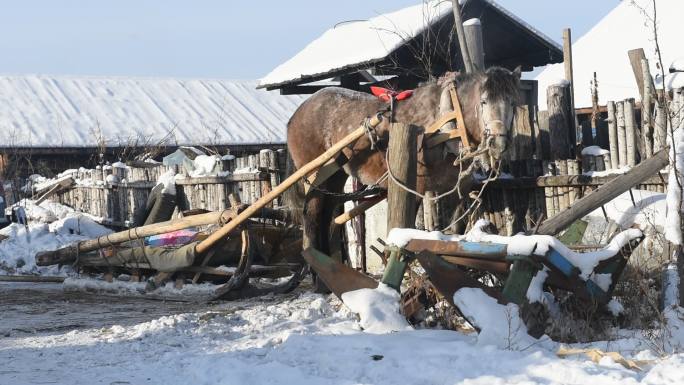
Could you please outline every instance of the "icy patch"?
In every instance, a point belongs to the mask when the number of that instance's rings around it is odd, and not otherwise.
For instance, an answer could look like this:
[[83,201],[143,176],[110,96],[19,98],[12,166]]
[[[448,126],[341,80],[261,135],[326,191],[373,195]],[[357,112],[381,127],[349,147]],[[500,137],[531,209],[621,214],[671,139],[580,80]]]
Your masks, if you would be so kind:
[[64,290],[69,291],[88,291],[101,292],[119,295],[144,295],[181,296],[187,296],[197,300],[203,297],[209,297],[213,295],[215,290],[219,286],[211,283],[190,284],[186,285],[179,289],[175,288],[173,282],[168,282],[163,286],[146,293],[146,282],[130,282],[118,280],[107,282],[103,280],[91,278],[70,278],[65,279],[63,283]]
[[367,332],[374,334],[383,334],[405,330],[413,330],[401,313],[399,307],[400,295],[397,291],[380,282],[376,289],[361,289],[348,292],[342,294],[342,300],[347,307],[353,312],[359,315],[360,319],[359,325]]
[[469,322],[476,326],[479,330],[477,345],[493,345],[500,349],[515,350],[522,350],[539,342],[528,334],[524,322],[520,319],[518,306],[512,303],[503,306],[479,288],[462,288],[455,293],[453,300]]

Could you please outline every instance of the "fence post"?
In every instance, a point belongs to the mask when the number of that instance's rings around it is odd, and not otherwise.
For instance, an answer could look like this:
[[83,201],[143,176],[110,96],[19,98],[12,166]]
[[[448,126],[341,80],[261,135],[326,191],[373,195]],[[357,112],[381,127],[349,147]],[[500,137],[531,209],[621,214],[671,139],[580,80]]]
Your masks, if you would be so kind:
[[[410,189],[416,189],[417,159],[417,146],[418,126],[394,123],[391,128],[388,149],[388,167],[391,173],[398,182]],[[411,228],[415,226],[416,212],[416,197],[389,178],[387,197],[388,203],[388,231],[394,228]],[[388,245],[389,257],[383,276],[382,282],[398,290],[406,268],[406,263],[403,259],[401,251],[394,245]]]

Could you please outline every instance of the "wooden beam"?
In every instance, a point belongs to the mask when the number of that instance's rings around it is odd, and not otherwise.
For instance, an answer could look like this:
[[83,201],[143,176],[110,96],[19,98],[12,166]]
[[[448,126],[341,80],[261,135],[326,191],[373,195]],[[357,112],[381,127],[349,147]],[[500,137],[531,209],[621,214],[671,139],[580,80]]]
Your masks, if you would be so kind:
[[642,64],[642,60],[645,60],[646,58],[643,48],[639,48],[628,51],[628,55],[629,59],[640,95],[642,101],[644,98],[644,81]]
[[626,191],[657,173],[668,164],[668,149],[666,148],[653,156],[634,167],[627,173],[607,183],[588,195],[577,201],[566,210],[543,222],[537,231],[538,234],[547,235],[554,235],[566,228],[577,219],[586,215],[605,204]]

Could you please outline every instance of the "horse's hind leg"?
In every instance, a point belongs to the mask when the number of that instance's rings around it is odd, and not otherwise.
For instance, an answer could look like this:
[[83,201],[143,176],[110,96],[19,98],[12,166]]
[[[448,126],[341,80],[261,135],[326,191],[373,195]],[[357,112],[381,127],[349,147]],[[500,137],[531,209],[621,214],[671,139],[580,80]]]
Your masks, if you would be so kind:
[[[337,193],[342,193],[347,177],[342,171],[334,175],[317,189],[312,189],[307,195],[304,219],[304,238],[303,242],[304,248],[313,247],[330,256],[344,263],[344,253],[342,246],[342,239],[339,235],[339,229],[333,229],[334,233],[330,230],[333,218],[341,201],[339,197],[333,195]],[[314,283],[317,292],[329,292],[326,286],[314,276]]]

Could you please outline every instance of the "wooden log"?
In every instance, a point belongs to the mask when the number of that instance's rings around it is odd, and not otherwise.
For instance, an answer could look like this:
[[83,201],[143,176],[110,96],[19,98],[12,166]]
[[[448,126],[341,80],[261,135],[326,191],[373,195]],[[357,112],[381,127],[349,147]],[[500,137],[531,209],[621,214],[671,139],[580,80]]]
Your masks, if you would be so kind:
[[566,228],[576,220],[590,213],[626,191],[657,173],[668,164],[668,150],[665,149],[660,151],[652,157],[642,162],[623,175],[615,178],[599,188],[592,193],[577,201],[570,208],[547,220],[540,225],[537,234],[554,235]]
[[[564,210],[570,205],[569,194],[569,187],[561,187],[560,189],[561,193],[559,198],[560,204],[560,211]],[[556,162],[558,166],[558,175],[568,175],[568,166],[566,160],[558,160]]]
[[[390,177],[388,183],[387,197],[388,201],[387,227],[388,231],[395,228],[414,228],[416,220],[416,197],[406,189],[416,189],[417,167],[417,140],[419,128],[417,126],[397,123],[393,123],[391,128],[388,149],[388,169]],[[383,275],[382,282],[399,291],[401,282],[408,263],[402,256],[400,249],[396,245],[388,244],[386,250],[389,254]]]
[[[555,215],[553,200],[553,187],[544,187],[545,196],[546,212],[546,217],[549,218]],[[544,175],[551,175],[550,171],[551,169],[550,162],[545,160],[543,163],[543,169]]]
[[656,105],[654,131],[654,152],[659,151],[667,146],[666,140],[667,134],[668,120],[666,110],[664,107],[664,103],[660,101],[656,101]]
[[573,60],[572,53],[572,46],[571,29],[566,27],[563,31],[563,46],[564,66],[565,78],[569,83],[569,88],[568,90],[570,118],[568,127],[567,136],[570,147],[570,156],[561,157],[561,159],[565,159],[573,157],[576,155],[577,122],[575,113],[574,90]]
[[378,198],[365,200],[355,206],[350,210],[338,216],[334,220],[335,225],[342,225],[354,218],[362,214],[366,211],[380,202],[384,200],[385,196],[379,196]]
[[623,167],[627,165],[627,147],[626,132],[625,121],[624,102],[619,102],[616,104],[617,108],[616,114],[617,120],[617,131],[618,135],[617,137],[619,161],[619,167]]
[[[401,124],[393,124],[388,147],[389,168],[396,181],[411,189],[416,189],[416,183],[417,151],[410,151],[417,148],[417,140],[418,130],[416,126]],[[388,203],[388,231],[394,228],[414,228],[416,214],[415,197],[390,178],[387,195]]]
[[[212,247],[217,242],[223,239],[242,223],[283,193],[290,187],[322,166],[346,147],[365,135],[366,129],[366,123],[355,130],[336,143],[323,153],[308,163],[302,166],[268,194],[264,195],[220,229],[213,233],[205,240],[199,243],[196,248],[196,254],[203,254]],[[372,127],[378,126],[382,118],[376,115],[369,120],[368,124]]]
[[550,143],[549,120],[548,111],[538,111],[536,115],[535,128],[535,154],[538,160],[551,160]]
[[556,84],[548,87],[547,92],[547,107],[549,118],[550,151],[552,160],[570,158],[570,150],[571,144],[568,138],[568,132],[570,129],[570,114],[569,110],[570,102],[570,89],[569,85],[563,84]]
[[626,141],[626,147],[627,165],[631,167],[636,166],[636,156],[637,152],[636,141],[636,132],[637,130],[634,109],[634,99],[626,99],[624,102],[625,137]]
[[466,43],[473,67],[473,71],[483,71],[486,69],[485,64],[484,44],[482,34],[482,27],[480,19],[474,18],[464,22],[463,27]]
[[654,92],[654,86],[652,77],[651,77],[649,64],[647,59],[643,58],[641,62],[643,77],[644,80],[641,106],[642,130],[644,149],[642,155],[642,160],[651,157],[654,151],[653,146],[653,124],[652,103]]

